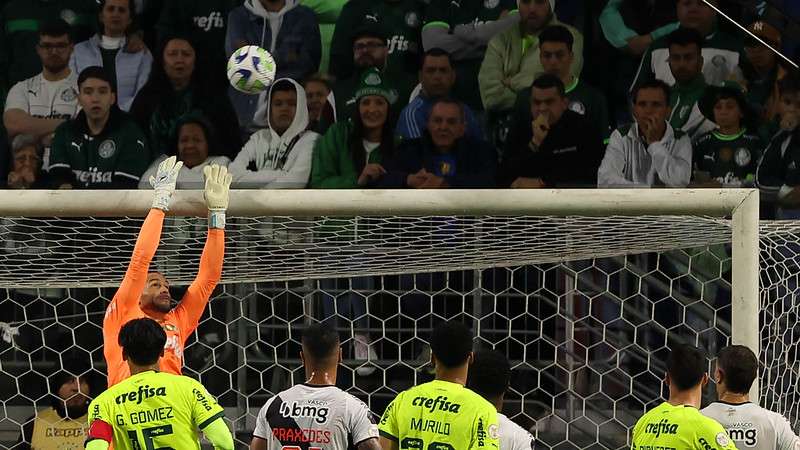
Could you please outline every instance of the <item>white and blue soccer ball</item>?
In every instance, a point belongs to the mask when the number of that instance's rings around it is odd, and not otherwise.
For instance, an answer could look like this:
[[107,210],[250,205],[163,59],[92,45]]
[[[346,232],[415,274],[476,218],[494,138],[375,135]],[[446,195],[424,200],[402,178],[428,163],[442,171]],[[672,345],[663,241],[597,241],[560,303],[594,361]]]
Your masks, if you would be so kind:
[[237,90],[249,94],[258,94],[267,89],[274,80],[276,71],[276,64],[271,54],[263,48],[253,45],[238,48],[231,56],[227,64],[227,76],[231,85]]

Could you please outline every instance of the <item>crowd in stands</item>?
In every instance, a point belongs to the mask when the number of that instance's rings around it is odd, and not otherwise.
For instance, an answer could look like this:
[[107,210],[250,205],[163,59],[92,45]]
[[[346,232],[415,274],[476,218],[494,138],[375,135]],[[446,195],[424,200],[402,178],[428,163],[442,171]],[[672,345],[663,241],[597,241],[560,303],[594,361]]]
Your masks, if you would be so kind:
[[[724,0],[677,0],[581,2],[577,0],[312,0],[207,0],[201,1],[83,0],[0,0],[0,86],[5,104],[0,142],[0,181],[6,188],[146,188],[147,175],[169,154],[185,162],[178,185],[196,189],[205,164],[229,164],[238,188],[374,188],[713,187],[759,187],[766,217],[794,217],[800,205],[794,188],[798,183],[800,83],[796,69],[764,44],[797,59],[800,15],[795,2]],[[277,65],[276,81],[261,95],[246,95],[229,86],[224,75],[227,56],[243,45],[259,45],[272,53]],[[721,16],[717,8],[747,28],[757,40]]]

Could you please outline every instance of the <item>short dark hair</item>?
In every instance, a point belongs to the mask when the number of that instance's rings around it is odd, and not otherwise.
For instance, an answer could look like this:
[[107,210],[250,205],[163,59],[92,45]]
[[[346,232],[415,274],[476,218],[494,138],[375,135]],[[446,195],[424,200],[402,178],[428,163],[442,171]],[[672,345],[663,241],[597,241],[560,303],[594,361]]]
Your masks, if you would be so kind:
[[420,67],[422,67],[428,57],[446,57],[450,66],[453,67],[453,63],[451,54],[442,48],[435,47],[429,49],[423,53],[420,63]]
[[104,68],[99,66],[89,66],[82,70],[79,75],[77,83],[79,88],[85,81],[91,78],[101,80],[107,82],[111,88],[112,92],[116,92],[116,88],[114,84],[112,79]]
[[301,341],[304,350],[304,354],[314,360],[320,360],[328,358],[335,354],[339,347],[340,343],[340,339],[337,331],[332,327],[323,323],[316,323],[309,326],[303,331]]
[[704,352],[697,347],[685,344],[680,344],[673,347],[667,359],[667,371],[673,384],[680,390],[688,390],[698,385],[702,380],[704,374],[706,374],[706,360]]
[[555,88],[558,92],[561,97],[565,97],[565,87],[563,83],[560,78],[554,75],[550,74],[542,74],[532,82],[531,88],[544,89],[548,89]]
[[283,91],[296,93],[296,88],[294,84],[290,81],[285,79],[283,79],[276,82],[270,89],[270,93],[279,92]]
[[509,362],[503,354],[495,350],[481,350],[474,353],[474,359],[472,364],[469,369],[467,387],[479,394],[486,399],[496,399],[506,392],[509,384],[511,371]]
[[158,360],[164,349],[167,337],[165,331],[155,320],[146,317],[128,321],[120,330],[118,336],[118,343],[129,360],[139,366],[143,366],[155,364]]
[[54,37],[61,37],[65,35],[67,36],[70,42],[72,42],[71,29],[70,25],[62,19],[56,19],[54,20],[48,21],[42,24],[39,29],[39,39],[43,36]]
[[633,90],[631,94],[631,100],[634,104],[638,97],[639,91],[646,89],[657,89],[662,91],[665,97],[665,100],[668,105],[670,101],[671,91],[671,87],[664,82],[664,81],[656,79],[651,79],[653,80],[648,80],[636,85]]
[[695,29],[680,27],[668,35],[666,41],[668,50],[672,45],[685,46],[693,44],[697,45],[698,52],[701,52],[704,44],[704,39],[700,32]]
[[735,393],[744,394],[748,393],[753,383],[757,376],[758,366],[758,360],[754,352],[749,348],[742,345],[733,345],[723,348],[719,353],[717,359],[717,364],[724,374],[724,382],[727,389]]
[[459,113],[462,123],[466,122],[466,119],[464,107],[462,103],[450,97],[444,97],[436,99],[432,104],[431,107],[431,112],[437,104],[454,105],[458,109]]
[[333,83],[331,77],[326,74],[319,73],[315,73],[307,77],[302,83],[304,87],[309,83],[314,82],[323,84],[327,87],[328,91],[332,91]]
[[571,52],[573,50],[574,38],[571,32],[565,27],[561,25],[553,25],[545,28],[538,36],[540,47],[543,42],[553,42],[564,43]]
[[473,336],[470,330],[464,323],[451,319],[436,326],[432,333],[430,345],[432,353],[438,362],[442,364],[445,368],[455,368],[465,363],[469,357],[472,350],[472,344]]

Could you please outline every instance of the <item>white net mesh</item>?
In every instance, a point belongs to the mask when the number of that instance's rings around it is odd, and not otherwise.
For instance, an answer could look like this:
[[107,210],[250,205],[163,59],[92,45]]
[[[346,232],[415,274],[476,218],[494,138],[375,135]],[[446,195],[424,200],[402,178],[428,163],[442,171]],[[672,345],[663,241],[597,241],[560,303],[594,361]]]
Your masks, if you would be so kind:
[[[712,355],[731,339],[729,222],[719,219],[676,217],[623,218],[451,217],[330,219],[238,218],[228,227],[224,279],[185,350],[186,374],[200,379],[225,407],[240,449],[248,445],[256,413],[268,396],[302,380],[298,339],[306,322],[329,319],[341,329],[345,358],[338,384],[364,400],[379,415],[397,392],[428,379],[426,344],[431,328],[442,320],[461,319],[472,325],[478,347],[495,347],[512,360],[513,377],[504,412],[536,435],[538,448],[628,448],[628,431],[642,412],[660,402],[664,364],[670,346],[682,342],[700,345]],[[48,406],[47,377],[60,367],[79,373],[104,370],[100,323],[103,311],[123,273],[141,219],[5,219],[0,234],[4,247],[0,261],[0,329],[0,400],[0,442],[9,448],[36,407]],[[797,236],[800,224],[762,225],[762,404],[787,414],[797,426],[798,415],[795,310]],[[168,219],[155,263],[175,285],[185,285],[195,274],[206,223],[195,219]]]

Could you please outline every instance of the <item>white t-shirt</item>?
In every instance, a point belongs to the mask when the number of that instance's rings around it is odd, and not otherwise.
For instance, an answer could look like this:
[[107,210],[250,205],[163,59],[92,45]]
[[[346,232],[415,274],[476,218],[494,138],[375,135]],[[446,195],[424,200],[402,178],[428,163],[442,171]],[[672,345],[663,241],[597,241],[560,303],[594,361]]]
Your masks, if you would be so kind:
[[372,142],[362,139],[362,144],[364,148],[367,155],[367,159],[369,159],[369,155],[376,149],[380,146],[380,142]]
[[534,438],[530,433],[501,413],[498,412],[498,417],[500,440],[500,450],[532,450],[534,447]]
[[287,447],[307,448],[306,446],[328,449],[345,449],[358,444],[368,439],[378,437],[378,428],[366,404],[349,394],[334,386],[316,386],[301,384],[281,392],[268,400],[259,412],[253,436],[267,440],[267,450],[280,450]]
[[69,119],[75,116],[79,108],[78,101],[77,75],[72,73],[67,77],[58,81],[46,81],[41,73],[35,76],[17,83],[9,90],[4,110],[19,109],[35,117],[42,118],[60,118]]
[[702,414],[718,421],[724,427],[739,450],[800,450],[800,439],[793,431],[787,419],[777,413],[765,409],[753,403],[733,404],[718,401],[712,403],[700,411]]

